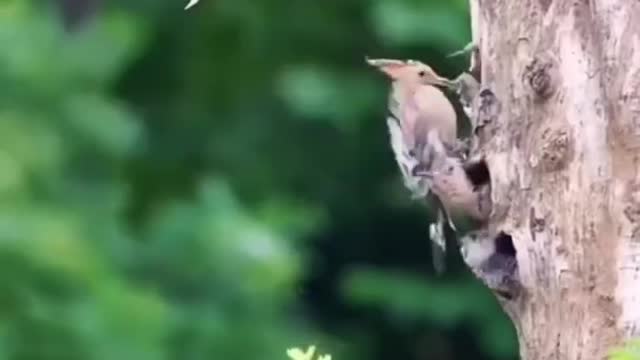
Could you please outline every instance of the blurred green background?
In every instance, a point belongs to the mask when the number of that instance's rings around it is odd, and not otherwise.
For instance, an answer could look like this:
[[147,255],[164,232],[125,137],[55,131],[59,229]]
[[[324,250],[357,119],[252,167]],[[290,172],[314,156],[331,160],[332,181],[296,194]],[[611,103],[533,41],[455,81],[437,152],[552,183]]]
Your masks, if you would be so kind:
[[408,199],[389,147],[384,119],[387,82],[364,64],[364,56],[422,59],[447,76],[454,76],[467,66],[464,58],[447,59],[445,55],[464,46],[470,40],[467,0],[204,0],[185,13],[186,1],[134,0],[0,0],[0,349],[0,359],[286,360],[285,348],[313,344],[336,360],[417,359],[515,359],[517,351],[513,329],[491,294],[467,273],[438,277],[433,273],[427,236],[431,209]]

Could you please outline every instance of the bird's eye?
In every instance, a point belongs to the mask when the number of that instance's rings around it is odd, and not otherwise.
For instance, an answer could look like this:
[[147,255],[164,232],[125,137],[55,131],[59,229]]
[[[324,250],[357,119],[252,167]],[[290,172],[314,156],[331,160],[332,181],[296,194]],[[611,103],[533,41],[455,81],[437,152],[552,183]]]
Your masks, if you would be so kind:
[[425,71],[421,71],[417,74],[421,77],[424,77],[426,73]]

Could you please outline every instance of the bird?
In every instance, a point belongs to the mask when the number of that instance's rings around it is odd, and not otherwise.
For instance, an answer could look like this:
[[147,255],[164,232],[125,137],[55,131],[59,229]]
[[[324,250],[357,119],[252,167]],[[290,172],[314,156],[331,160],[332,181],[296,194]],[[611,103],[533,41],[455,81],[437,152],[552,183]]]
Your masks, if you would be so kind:
[[448,87],[452,85],[450,80],[437,74],[430,66],[415,60],[367,59],[368,63],[387,75],[391,81],[391,88],[388,105],[390,114],[399,121],[405,142],[410,150],[423,144],[430,129],[434,128],[438,129],[442,140],[447,143],[454,143],[457,135],[457,116],[452,104],[438,87]]
[[387,105],[388,109],[387,124],[392,150],[403,178],[404,186],[410,191],[412,199],[423,199],[436,209],[438,223],[430,225],[430,237],[432,241],[432,255],[434,268],[438,274],[444,272],[445,267],[444,258],[446,246],[445,235],[443,226],[445,221],[449,224],[449,229],[456,230],[440,199],[430,191],[430,179],[423,176],[415,176],[416,170],[429,168],[433,149],[428,144],[428,136],[431,130],[436,130],[441,145],[452,151],[456,150],[458,142],[457,137],[457,116],[453,106],[440,88],[454,88],[455,84],[448,79],[439,75],[428,65],[416,60],[382,59],[365,58],[366,62],[386,75],[391,82]]
[[436,130],[431,130],[427,137],[428,146],[425,152],[430,159],[428,167],[414,168],[412,176],[424,177],[429,180],[430,189],[441,201],[448,217],[467,217],[479,223],[483,223],[487,221],[490,215],[492,208],[488,178],[484,178],[482,183],[475,183],[468,173],[461,158],[452,153],[444,146]]
[[472,272],[486,284],[491,289],[506,299],[511,299],[516,296],[520,290],[517,258],[516,251],[511,237],[503,232],[497,234],[487,228],[469,232],[460,239],[460,252],[465,262]]
[[432,242],[432,254],[434,266],[438,273],[442,273],[446,267],[444,259],[448,249],[460,245],[444,235],[444,223],[448,223],[450,229],[458,232],[455,222],[464,220],[477,226],[485,225],[492,210],[492,205],[490,195],[490,182],[488,176],[477,176],[473,171],[479,171],[462,162],[462,158],[446,148],[439,137],[438,132],[434,129],[428,134],[425,152],[430,161],[427,167],[415,167],[412,176],[423,177],[429,185],[431,198],[437,199],[437,204],[439,208],[437,224],[430,226],[430,238]]
[[387,75],[391,82],[390,93],[388,97],[388,109],[387,124],[389,131],[391,146],[404,179],[405,186],[411,191],[413,198],[425,198],[429,192],[428,183],[421,178],[412,175],[413,169],[420,164],[424,164],[427,160],[424,152],[427,145],[427,135],[431,129],[437,129],[443,142],[449,147],[454,148],[457,141],[457,116],[452,104],[438,87],[451,87],[451,81],[439,75],[429,66],[419,61],[413,60],[383,59],[374,59],[366,58],[367,63]]

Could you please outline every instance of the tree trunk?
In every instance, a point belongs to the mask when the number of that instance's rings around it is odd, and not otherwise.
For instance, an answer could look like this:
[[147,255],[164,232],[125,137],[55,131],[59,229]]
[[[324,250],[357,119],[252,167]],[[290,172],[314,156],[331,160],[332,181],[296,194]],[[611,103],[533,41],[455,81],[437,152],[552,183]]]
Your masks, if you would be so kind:
[[627,0],[471,0],[473,39],[479,47],[482,87],[495,96],[495,101],[478,105],[477,120],[485,122],[476,151],[484,156],[490,172],[493,206],[490,226],[511,235],[516,249],[522,293],[516,299],[501,301],[518,330],[521,359],[532,360],[551,359],[572,360],[604,359],[608,350],[628,338],[640,335],[640,1]]

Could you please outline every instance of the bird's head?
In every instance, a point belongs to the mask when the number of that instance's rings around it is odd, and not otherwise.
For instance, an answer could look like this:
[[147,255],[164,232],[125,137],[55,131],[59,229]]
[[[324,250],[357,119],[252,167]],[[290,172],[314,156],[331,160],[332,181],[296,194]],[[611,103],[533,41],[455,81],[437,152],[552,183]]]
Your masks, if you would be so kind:
[[377,59],[373,59],[365,58],[368,64],[377,68],[388,76],[393,81],[397,81],[409,84],[417,84],[439,86],[450,86],[451,81],[446,78],[440,76],[429,66],[421,62],[414,60]]

